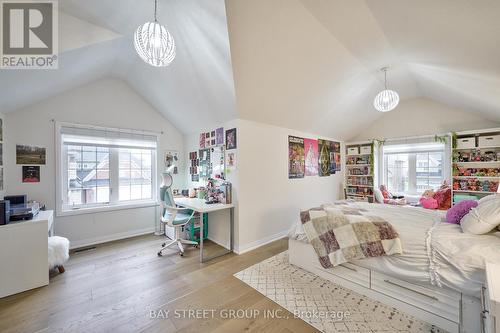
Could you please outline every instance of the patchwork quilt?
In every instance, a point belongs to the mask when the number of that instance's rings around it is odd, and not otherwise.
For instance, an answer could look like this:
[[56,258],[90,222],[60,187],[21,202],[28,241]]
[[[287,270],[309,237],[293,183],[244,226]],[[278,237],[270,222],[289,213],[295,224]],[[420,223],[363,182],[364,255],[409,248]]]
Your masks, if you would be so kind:
[[347,200],[328,205],[301,211],[300,216],[306,235],[316,252],[323,268],[330,268],[349,261],[372,257],[384,256],[402,253],[402,245],[398,234],[391,224],[383,219],[370,213],[367,209],[359,208],[354,201]]

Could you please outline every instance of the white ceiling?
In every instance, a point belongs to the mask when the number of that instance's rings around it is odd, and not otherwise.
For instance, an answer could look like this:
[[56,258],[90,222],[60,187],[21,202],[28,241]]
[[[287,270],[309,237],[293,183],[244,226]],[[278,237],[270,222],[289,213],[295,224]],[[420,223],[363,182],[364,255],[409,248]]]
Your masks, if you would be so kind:
[[403,100],[419,97],[426,97],[470,112],[494,121],[500,121],[500,9],[500,1],[494,0],[262,0],[206,0],[159,0],[159,20],[171,31],[176,41],[178,55],[170,67],[154,68],[142,62],[135,53],[132,41],[133,32],[140,23],[153,19],[153,0],[60,0],[60,69],[52,71],[22,71],[0,70],[0,112],[10,112],[105,76],[113,76],[123,79],[184,133],[191,133],[238,117],[340,138],[353,137],[381,115],[372,108],[373,97],[384,86],[379,67],[390,65],[389,86],[399,92]]
[[496,122],[500,121],[500,44],[497,39],[500,34],[500,1],[490,0],[311,0],[288,0],[285,5],[280,0],[262,0],[244,1],[230,0],[226,2],[238,111],[241,117],[341,138],[351,138],[381,116],[372,106],[373,97],[383,88],[383,77],[378,69],[389,64],[388,86],[399,92],[403,101],[417,97],[425,97],[463,109]]
[[234,92],[227,30],[224,0],[160,0],[158,6],[158,20],[169,29],[175,39],[177,55],[173,63],[165,68],[154,68],[144,63],[135,52],[133,44],[133,33],[140,24],[153,20],[154,0],[59,0],[59,7],[61,12],[59,30],[61,49],[58,70],[46,71],[0,70],[0,112],[10,112],[105,76],[121,77],[179,129],[186,134],[201,128],[216,126],[224,120],[237,118],[234,106]]

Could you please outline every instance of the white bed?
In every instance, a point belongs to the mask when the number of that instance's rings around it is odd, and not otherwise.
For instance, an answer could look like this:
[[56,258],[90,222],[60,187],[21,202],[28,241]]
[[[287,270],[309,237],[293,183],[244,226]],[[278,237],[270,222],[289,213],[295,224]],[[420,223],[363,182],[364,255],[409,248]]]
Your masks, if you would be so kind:
[[[321,267],[313,248],[308,242],[299,220],[290,233],[290,262],[307,270],[362,293],[394,306],[400,306],[398,302],[391,302],[395,299],[409,306],[406,310],[416,316],[450,331],[479,332],[481,306],[480,298],[485,279],[485,260],[500,263],[500,235],[472,235],[462,233],[460,226],[444,223],[444,212],[406,206],[395,206],[364,203],[360,202],[358,206],[371,210],[373,214],[383,218],[392,224],[399,234],[403,245],[403,254],[359,260],[328,270]],[[411,290],[407,294],[404,289]]]

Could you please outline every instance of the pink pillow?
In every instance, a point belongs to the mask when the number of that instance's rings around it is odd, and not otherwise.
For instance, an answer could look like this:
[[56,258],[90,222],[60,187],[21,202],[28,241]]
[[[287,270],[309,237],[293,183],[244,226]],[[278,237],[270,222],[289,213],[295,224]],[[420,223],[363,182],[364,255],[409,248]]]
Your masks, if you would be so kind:
[[468,214],[471,209],[477,207],[479,203],[475,200],[463,200],[456,204],[448,210],[446,215],[446,219],[448,223],[456,224],[460,224],[461,219],[466,215]]
[[428,198],[422,197],[419,201],[423,208],[428,209],[437,209],[438,207],[438,203],[436,199],[432,198]]

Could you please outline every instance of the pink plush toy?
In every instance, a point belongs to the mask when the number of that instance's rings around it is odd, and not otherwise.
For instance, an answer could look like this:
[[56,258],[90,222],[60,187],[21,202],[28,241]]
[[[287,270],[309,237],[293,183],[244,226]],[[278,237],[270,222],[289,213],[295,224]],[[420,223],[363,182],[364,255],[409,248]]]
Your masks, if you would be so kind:
[[423,208],[428,209],[436,209],[439,207],[438,202],[437,200],[433,198],[434,196],[434,191],[432,190],[426,190],[423,194],[419,201]]

